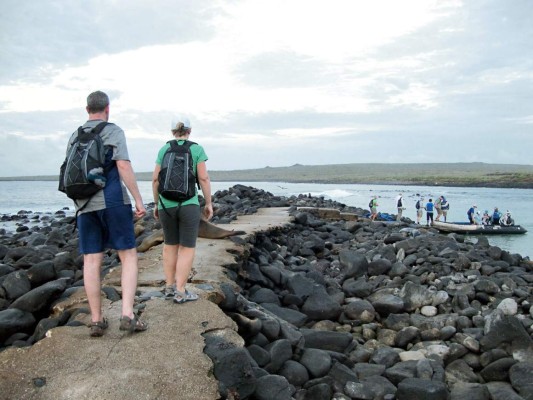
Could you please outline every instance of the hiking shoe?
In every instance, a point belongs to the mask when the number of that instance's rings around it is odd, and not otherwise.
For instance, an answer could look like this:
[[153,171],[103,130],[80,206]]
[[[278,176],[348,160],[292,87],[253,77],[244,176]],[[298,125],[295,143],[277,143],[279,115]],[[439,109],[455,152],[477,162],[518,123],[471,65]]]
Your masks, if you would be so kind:
[[103,321],[93,322],[89,325],[90,329],[90,336],[93,337],[99,337],[103,336],[104,332],[108,327],[108,322],[106,318],[103,318],[102,320]]
[[166,300],[171,299],[175,296],[176,290],[176,289],[175,285],[171,285],[169,286],[165,286],[165,288],[163,290],[163,295],[165,299]]
[[198,300],[199,296],[196,293],[190,292],[187,290],[184,291],[186,292],[182,292],[177,290],[176,289],[175,294],[173,299],[174,303],[179,304],[185,303],[187,301],[193,301]]
[[148,324],[142,321],[136,316],[132,317],[134,318],[130,318],[127,316],[122,316],[120,320],[120,323],[119,330],[124,331],[129,331],[129,333],[145,331],[148,327]]

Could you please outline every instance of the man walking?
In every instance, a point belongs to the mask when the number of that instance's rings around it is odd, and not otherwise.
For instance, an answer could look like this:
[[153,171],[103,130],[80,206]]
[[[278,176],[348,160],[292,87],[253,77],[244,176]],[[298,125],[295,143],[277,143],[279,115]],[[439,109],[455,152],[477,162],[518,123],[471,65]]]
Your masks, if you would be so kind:
[[[84,268],[84,283],[91,313],[90,335],[96,337],[102,336],[108,325],[107,319],[103,317],[101,305],[101,290],[100,271],[105,249],[116,249],[122,265],[121,283],[122,287],[122,316],[120,322],[120,330],[126,330],[130,332],[147,330],[147,324],[138,319],[133,312],[138,273],[138,263],[133,225],[133,214],[128,190],[135,202],[135,216],[140,219],[146,212],[129,158],[124,131],[116,125],[108,123],[100,133],[105,153],[104,176],[105,186],[88,199],[75,200],[77,212],[77,224],[79,231],[79,252],[83,254]],[[81,128],[88,132],[100,123],[108,121],[110,110],[109,97],[103,92],[97,91],[88,95],[86,108],[89,117],[87,122]],[[79,132],[75,131],[69,140],[67,154]]]
[[396,221],[401,221],[403,210],[405,209],[403,206],[403,196],[401,192],[398,197],[396,199],[397,212]]

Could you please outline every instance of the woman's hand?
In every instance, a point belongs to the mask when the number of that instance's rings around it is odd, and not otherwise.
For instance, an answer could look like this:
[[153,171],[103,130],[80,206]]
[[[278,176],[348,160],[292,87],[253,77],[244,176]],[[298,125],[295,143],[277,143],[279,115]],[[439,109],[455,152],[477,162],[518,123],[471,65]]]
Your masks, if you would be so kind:
[[203,215],[206,221],[212,218],[213,214],[213,209],[212,204],[206,204],[203,209]]

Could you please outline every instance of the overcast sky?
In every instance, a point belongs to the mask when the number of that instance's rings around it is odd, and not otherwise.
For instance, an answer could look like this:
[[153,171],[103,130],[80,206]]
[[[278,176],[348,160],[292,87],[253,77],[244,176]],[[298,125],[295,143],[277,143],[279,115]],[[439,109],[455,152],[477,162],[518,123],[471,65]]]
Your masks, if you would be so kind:
[[532,164],[533,129],[533,0],[466,0],[462,1],[396,0],[348,1],[280,0],[247,1],[137,0],[32,1],[2,0],[0,14],[0,176],[57,174],[64,155],[68,136],[88,118],[85,109],[87,95],[94,90],[105,90],[111,98],[111,120],[125,130],[134,171],[152,171],[157,151],[170,137],[170,121],[174,113],[188,114],[193,126],[191,139],[203,145],[209,157],[208,170],[246,169],[301,164],[461,162]]

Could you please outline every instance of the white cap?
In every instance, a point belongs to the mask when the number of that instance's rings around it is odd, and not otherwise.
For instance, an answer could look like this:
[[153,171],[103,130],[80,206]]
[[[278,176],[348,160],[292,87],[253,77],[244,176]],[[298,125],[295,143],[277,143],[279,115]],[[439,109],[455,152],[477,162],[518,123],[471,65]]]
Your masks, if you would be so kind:
[[180,126],[183,125],[183,128],[190,129],[191,129],[191,125],[190,120],[186,117],[182,115],[175,115],[172,119],[171,126],[171,130],[178,130],[182,127]]

